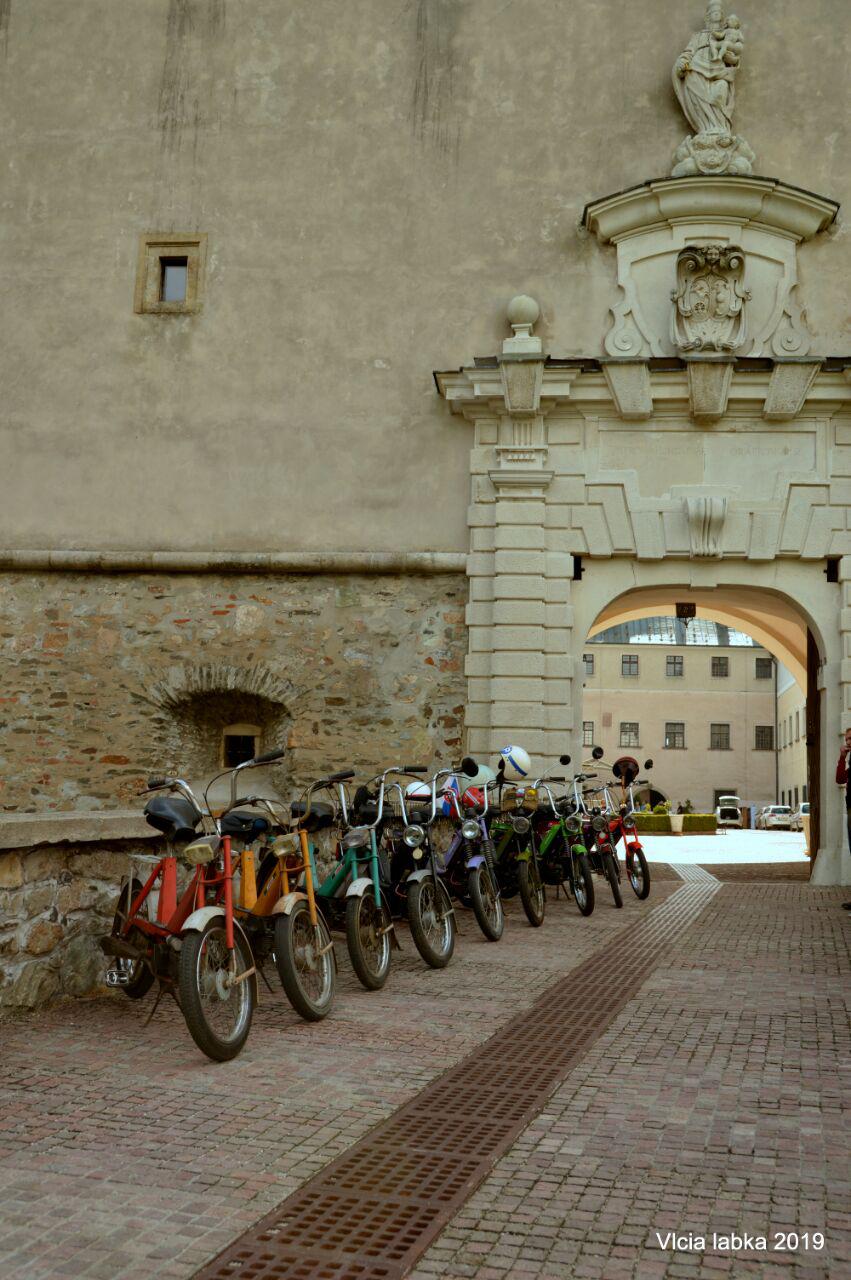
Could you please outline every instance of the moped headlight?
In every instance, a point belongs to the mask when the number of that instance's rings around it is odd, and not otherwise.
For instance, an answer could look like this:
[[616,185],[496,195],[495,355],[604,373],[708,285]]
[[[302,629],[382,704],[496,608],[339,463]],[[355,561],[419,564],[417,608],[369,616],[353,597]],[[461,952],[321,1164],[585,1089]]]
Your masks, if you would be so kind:
[[425,831],[419,824],[411,824],[404,829],[403,835],[403,839],[406,845],[412,849],[418,848],[423,842],[425,838]]
[[569,815],[564,820],[564,825],[567,832],[570,836],[575,836],[579,834],[582,825],[580,819],[575,815]]
[[600,832],[606,829],[607,825],[607,821],[605,817],[601,815],[598,815],[592,818],[592,827],[596,832]]
[[461,830],[462,837],[466,840],[470,840],[478,838],[481,832],[478,822],[474,820],[467,820],[462,823]]
[[521,815],[514,815],[512,818],[512,823],[515,833],[524,834],[528,832],[531,826],[529,819]]

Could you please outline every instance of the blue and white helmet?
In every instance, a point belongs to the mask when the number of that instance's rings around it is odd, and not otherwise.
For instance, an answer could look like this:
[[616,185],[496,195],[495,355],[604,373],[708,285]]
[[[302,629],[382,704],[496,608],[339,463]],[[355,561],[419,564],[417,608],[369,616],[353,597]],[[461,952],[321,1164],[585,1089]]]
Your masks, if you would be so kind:
[[510,745],[503,748],[500,752],[500,757],[504,762],[504,773],[506,778],[510,780],[523,780],[531,774],[531,761],[527,752],[520,746]]

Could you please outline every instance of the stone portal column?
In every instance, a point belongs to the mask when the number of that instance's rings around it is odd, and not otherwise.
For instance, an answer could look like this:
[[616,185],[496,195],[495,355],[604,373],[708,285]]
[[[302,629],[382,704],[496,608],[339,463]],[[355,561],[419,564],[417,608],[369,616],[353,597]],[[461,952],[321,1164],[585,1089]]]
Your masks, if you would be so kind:
[[505,341],[498,361],[503,403],[494,402],[489,417],[477,415],[473,470],[472,549],[468,571],[471,581],[468,621],[470,628],[468,742],[470,752],[489,759],[508,742],[520,744],[532,755],[534,768],[546,769],[563,752],[573,750],[569,737],[572,731],[570,634],[571,616],[569,598],[573,556],[548,547],[547,492],[554,473],[547,467],[548,447],[545,409],[540,404],[545,358],[540,340],[531,333],[540,311],[532,298],[518,297],[507,308],[514,337]]

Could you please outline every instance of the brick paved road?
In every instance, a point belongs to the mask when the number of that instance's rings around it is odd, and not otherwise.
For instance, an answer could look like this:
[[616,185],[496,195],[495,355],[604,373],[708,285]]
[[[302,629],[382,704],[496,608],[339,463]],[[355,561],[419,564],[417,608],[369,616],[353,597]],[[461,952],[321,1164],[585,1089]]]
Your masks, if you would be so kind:
[[[482,1280],[529,1277],[604,1280],[753,1275],[808,1280],[851,1276],[851,1171],[848,1129],[842,1130],[842,1103],[849,1095],[848,955],[851,921],[837,906],[844,893],[789,885],[725,885],[661,969],[652,976],[411,1273],[413,1280],[434,1280],[435,1275]],[[675,1230],[694,1234],[823,1230],[829,1246],[823,1253],[724,1254],[661,1250],[654,1233]]]
[[175,1007],[162,1005],[147,1030],[141,1025],[150,1001],[136,1007],[123,997],[65,1006],[4,1028],[0,1082],[0,1255],[2,1280],[84,1275],[108,1280],[186,1277],[303,1181],[551,985],[677,887],[671,882],[658,885],[645,905],[629,894],[622,912],[604,898],[588,920],[561,899],[548,901],[548,918],[542,930],[531,930],[516,903],[510,904],[505,936],[497,946],[484,941],[469,913],[460,913],[461,938],[450,968],[437,973],[424,967],[406,934],[384,991],[367,994],[350,973],[344,941],[339,942],[340,989],[335,1010],[324,1023],[308,1025],[296,1017],[282,995],[261,991],[261,1004],[245,1051],[232,1064],[212,1065],[197,1052]]
[[[658,880],[649,904],[628,897],[621,913],[604,902],[587,922],[572,908],[550,901],[547,925],[534,932],[515,909],[499,946],[485,944],[466,915],[456,960],[441,974],[422,967],[408,940],[383,993],[364,993],[344,967],[337,1009],[323,1025],[305,1026],[279,997],[265,996],[246,1051],[235,1063],[215,1067],[199,1057],[174,1009],[165,1009],[142,1031],[144,1011],[119,998],[66,1007],[3,1029],[0,1131],[0,1273],[6,1279],[66,1276],[182,1278],[502,1023],[678,886]],[[420,1262],[415,1277],[583,1277],[729,1275],[828,1276],[825,1254],[752,1262],[664,1252],[655,1245],[655,1229],[824,1229],[832,1252],[831,1277],[849,1275],[848,1164],[838,1125],[848,1051],[846,1010],[848,918],[836,906],[843,893],[794,885],[726,884],[674,954],[656,971]]]

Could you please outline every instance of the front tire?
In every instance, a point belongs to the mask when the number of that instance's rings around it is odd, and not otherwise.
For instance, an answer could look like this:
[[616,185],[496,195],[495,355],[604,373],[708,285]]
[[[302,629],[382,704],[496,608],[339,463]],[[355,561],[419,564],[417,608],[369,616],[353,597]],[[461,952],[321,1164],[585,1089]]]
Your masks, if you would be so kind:
[[593,878],[587,856],[579,855],[575,860],[575,865],[577,877],[573,885],[574,897],[578,908],[583,916],[590,916],[594,910],[595,902],[595,895]]
[[335,991],[335,969],[330,934],[323,918],[317,911],[317,927],[311,923],[308,902],[299,899],[290,913],[279,915],[275,925],[275,961],[280,980],[285,993],[296,1012],[307,1021],[318,1021],[324,1018],[332,1007]]
[[390,969],[391,949],[389,930],[392,924],[389,914],[384,906],[378,907],[371,889],[362,895],[349,897],[346,902],[346,940],[353,968],[362,985],[369,990],[379,990],[385,983]]
[[650,894],[650,876],[648,864],[642,849],[636,848],[628,858],[626,865],[629,882],[639,900],[645,900]]
[[529,922],[534,927],[540,927],[544,921],[546,905],[546,893],[541,878],[537,860],[531,855],[528,860],[519,863],[518,868],[519,893],[524,911]]
[[410,885],[407,892],[407,912],[413,940],[422,958],[432,968],[443,968],[447,966],[454,952],[456,936],[455,919],[449,895],[441,880],[431,874]]
[[623,904],[619,883],[619,878],[614,856],[609,850],[602,855],[603,868],[605,875],[609,882],[612,892],[614,903],[616,908],[622,908]]
[[239,1054],[249,1034],[256,998],[255,975],[235,982],[236,978],[253,968],[254,962],[250,947],[244,935],[235,928],[233,956],[227,947],[224,918],[215,916],[201,931],[191,931],[184,936],[180,953],[178,974],[180,1003],[190,1034],[202,1052],[215,1061],[229,1061]]
[[504,928],[504,915],[501,900],[490,872],[486,864],[481,864],[471,869],[468,881],[468,888],[475,917],[484,936],[491,941],[497,941],[501,938]]

